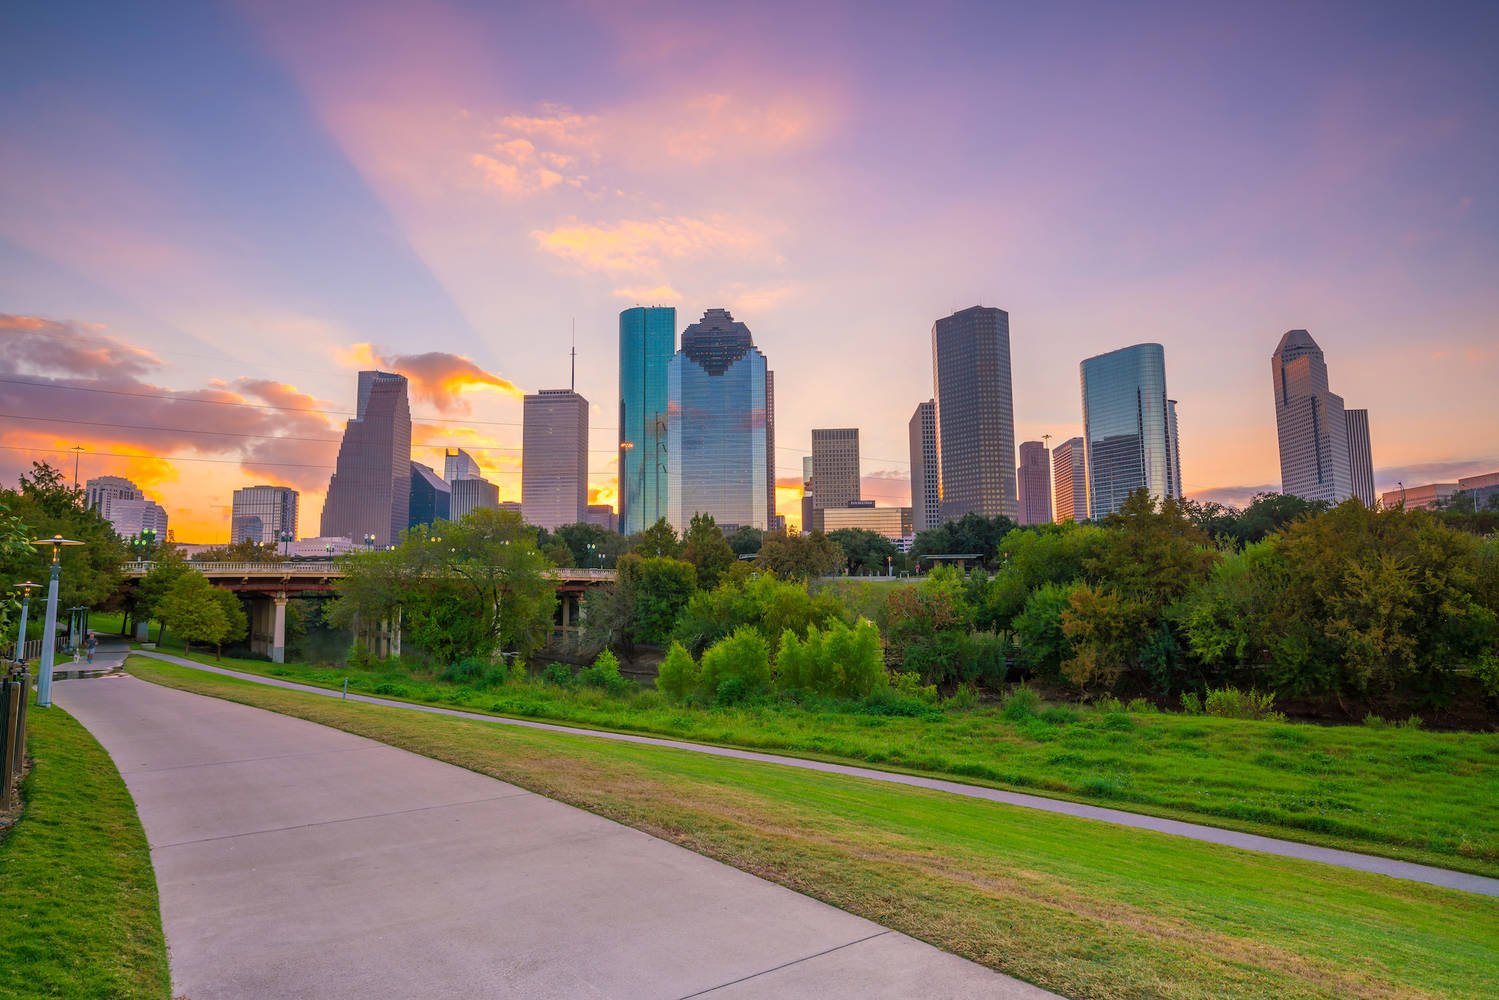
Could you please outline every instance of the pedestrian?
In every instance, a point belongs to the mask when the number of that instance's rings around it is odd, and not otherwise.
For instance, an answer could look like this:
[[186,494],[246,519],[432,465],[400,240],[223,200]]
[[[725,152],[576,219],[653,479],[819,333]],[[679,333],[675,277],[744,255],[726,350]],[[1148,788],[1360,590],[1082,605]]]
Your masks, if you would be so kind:
[[86,645],[87,663],[92,664],[98,644],[97,638],[95,633],[89,632]]

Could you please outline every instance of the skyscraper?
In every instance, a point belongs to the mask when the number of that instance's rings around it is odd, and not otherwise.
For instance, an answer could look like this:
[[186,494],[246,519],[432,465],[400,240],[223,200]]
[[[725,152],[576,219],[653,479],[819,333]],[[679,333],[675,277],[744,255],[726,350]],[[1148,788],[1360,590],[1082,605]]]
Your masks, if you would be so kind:
[[1008,313],[998,308],[974,306],[938,320],[933,326],[934,390],[942,521],[953,520],[967,513],[1015,518],[1018,514],[1015,478],[1015,446],[1009,322]]
[[360,541],[367,535],[373,535],[375,546],[395,545],[406,526],[409,513],[411,428],[407,380],[401,375],[378,371],[360,371],[356,415],[347,425],[322,511],[320,534],[325,537],[340,536]]
[[[481,477],[473,476],[450,482],[449,519],[455,523],[474,510],[484,508],[505,508],[498,500],[498,487]],[[520,504],[511,504],[519,512]]]
[[1079,522],[1088,521],[1086,468],[1084,442],[1082,437],[1073,437],[1061,443],[1052,453],[1054,478],[1055,506],[1054,516],[1057,523],[1070,521]]
[[445,448],[443,479],[449,483],[459,480],[482,478],[482,472],[477,462],[466,451],[456,448]]
[[109,519],[108,505],[111,500],[144,500],[144,494],[133,482],[123,477],[108,475],[87,480],[85,484],[85,509],[98,510],[105,519]]
[[940,522],[940,497],[938,471],[935,412],[935,402],[931,400],[918,404],[909,422],[909,445],[911,480],[911,496],[913,512],[913,531],[918,532],[938,526]]
[[668,369],[675,349],[676,313],[674,307],[635,307],[619,313],[619,460],[618,464],[619,528],[624,535],[639,532],[667,515],[666,437]]
[[437,475],[435,469],[413,460],[410,464],[410,489],[408,527],[427,525],[451,518],[451,487],[449,483]]
[[582,523],[587,504],[588,446],[588,401],[572,389],[552,389],[525,396],[523,407],[522,514],[527,523],[551,530],[566,524]]
[[1357,497],[1367,507],[1374,507],[1374,479],[1367,409],[1346,409],[1345,413],[1348,441],[1352,496]]
[[232,496],[231,517],[231,544],[252,541],[258,543],[281,543],[283,533],[289,534],[291,542],[297,540],[298,522],[299,492],[291,488],[271,485],[254,485],[235,490]]
[[1018,523],[1022,525],[1033,525],[1050,523],[1052,519],[1051,486],[1051,457],[1043,441],[1022,442],[1019,448],[1020,464],[1017,470],[1017,483],[1019,507]]
[[803,489],[801,501],[801,532],[810,533],[813,529],[813,513],[815,509],[815,488],[813,474],[813,460],[811,455],[802,456],[802,479]]
[[771,512],[773,454],[769,450],[769,371],[765,356],[754,346],[749,329],[723,309],[708,309],[701,320],[683,330],[680,348],[669,364],[667,433],[668,519],[679,531],[685,529],[695,513],[712,514],[720,527],[741,526],[768,529]]
[[119,498],[109,501],[106,518],[111,524],[116,535],[122,539],[140,538],[149,530],[159,542],[168,538],[168,515],[160,504],[144,498]]
[[817,485],[813,508],[846,507],[851,503],[861,499],[859,432],[857,428],[812,429],[812,479]]
[[1173,495],[1177,498],[1183,498],[1180,446],[1177,417],[1177,401],[1173,399],[1168,399],[1168,436],[1170,444],[1171,458],[1171,479],[1174,485]]
[[1290,330],[1284,334],[1271,358],[1283,492],[1307,499],[1338,503],[1354,494],[1350,464],[1348,424],[1342,398],[1330,391],[1324,353],[1306,330]]
[[1138,344],[1084,360],[1080,365],[1088,494],[1088,517],[1095,521],[1117,511],[1131,492],[1144,488],[1155,498],[1178,497],[1179,474],[1172,468],[1177,450],[1171,436],[1172,416],[1167,394],[1163,347],[1158,344]]

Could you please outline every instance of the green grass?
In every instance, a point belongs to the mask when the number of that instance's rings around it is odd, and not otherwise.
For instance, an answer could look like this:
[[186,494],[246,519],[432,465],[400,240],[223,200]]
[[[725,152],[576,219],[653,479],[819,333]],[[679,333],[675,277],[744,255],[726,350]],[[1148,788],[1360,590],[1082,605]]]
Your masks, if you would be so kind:
[[40,710],[32,706],[29,713],[29,748],[34,764],[23,786],[25,810],[0,844],[0,996],[87,998],[168,997],[171,989],[154,873],[148,847],[130,795],[109,756],[90,734],[61,708]]
[[364,671],[224,658],[193,654],[201,662],[337,689],[348,676],[350,690],[429,704],[835,760],[962,780],[1499,876],[1499,734],[1426,732],[1410,729],[1247,721],[1165,713],[1110,713],[1084,707],[1056,706],[1010,719],[1000,706],[937,710],[924,717],[887,716],[853,705],[795,705],[784,702],[733,708],[673,706],[650,689],[618,697],[533,682],[482,689],[464,688],[398,671]]
[[1492,970],[1499,966],[1499,899],[885,783],[677,751],[416,713],[276,689],[135,657],[126,668],[147,680],[309,719],[500,778],[652,833],[1008,973],[1076,997],[1492,997]]

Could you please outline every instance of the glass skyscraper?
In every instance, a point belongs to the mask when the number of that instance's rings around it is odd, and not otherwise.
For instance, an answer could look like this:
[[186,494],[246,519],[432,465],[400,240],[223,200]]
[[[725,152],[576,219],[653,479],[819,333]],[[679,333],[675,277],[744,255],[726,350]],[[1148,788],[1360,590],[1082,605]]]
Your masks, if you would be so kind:
[[368,535],[374,535],[374,545],[382,547],[399,542],[409,516],[411,427],[407,379],[399,374],[376,371],[360,371],[356,417],[348,421],[322,511],[320,534],[325,537],[347,537],[359,544]]
[[1016,465],[1009,318],[1007,312],[998,308],[974,306],[936,321],[932,330],[935,409],[941,519],[947,522],[969,513],[1017,518]]
[[231,542],[235,544],[248,540],[258,543],[280,543],[282,534],[289,533],[293,542],[297,539],[299,494],[295,489],[271,485],[255,485],[235,490],[232,497]]
[[684,530],[695,513],[711,514],[720,527],[749,526],[764,529],[769,527],[772,456],[769,451],[768,426],[770,422],[769,371],[765,356],[753,345],[749,329],[724,309],[709,309],[700,321],[683,330],[680,349],[671,359],[668,371],[667,441],[667,519],[679,530]]
[[666,430],[668,399],[668,371],[675,348],[676,311],[674,307],[633,307],[619,313],[619,429],[618,500],[619,530],[625,534],[637,533],[667,515]]
[[1081,375],[1088,518],[1095,521],[1119,510],[1129,493],[1145,487],[1154,498],[1179,497],[1180,472],[1176,462],[1177,448],[1172,436],[1175,420],[1167,393],[1163,346],[1157,344],[1139,344],[1084,360],[1080,365]]
[[[1299,329],[1285,332],[1271,358],[1283,492],[1307,499],[1338,503],[1355,494],[1350,459],[1349,426],[1342,397],[1330,391],[1327,366],[1322,350],[1307,331]],[[1365,420],[1363,448],[1367,452],[1367,424]]]
[[451,485],[437,475],[435,469],[413,460],[410,464],[410,489],[408,527],[433,524],[437,521],[450,520]]

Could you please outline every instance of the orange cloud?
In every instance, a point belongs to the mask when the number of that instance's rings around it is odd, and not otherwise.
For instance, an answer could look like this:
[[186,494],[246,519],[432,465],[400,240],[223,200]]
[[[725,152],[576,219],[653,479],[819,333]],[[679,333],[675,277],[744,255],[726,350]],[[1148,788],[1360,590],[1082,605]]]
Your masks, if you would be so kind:
[[667,283],[654,286],[643,285],[620,287],[612,290],[611,295],[615,297],[638,303],[672,303],[682,301],[683,295]]
[[416,399],[429,402],[441,413],[470,413],[471,408],[461,393],[471,389],[495,389],[514,397],[524,396],[523,392],[509,380],[483,369],[468,357],[444,352],[426,352],[421,354],[384,356],[370,343],[359,343],[339,352],[337,356],[341,363],[358,368],[379,368],[396,372],[408,377],[412,396]]
[[764,240],[743,224],[723,216],[716,215],[705,218],[683,216],[663,217],[648,220],[628,219],[612,224],[596,225],[574,221],[551,230],[536,230],[531,233],[540,249],[577,264],[586,270],[625,273],[651,272],[660,267],[664,259],[691,258],[726,252],[739,254],[761,250]]

